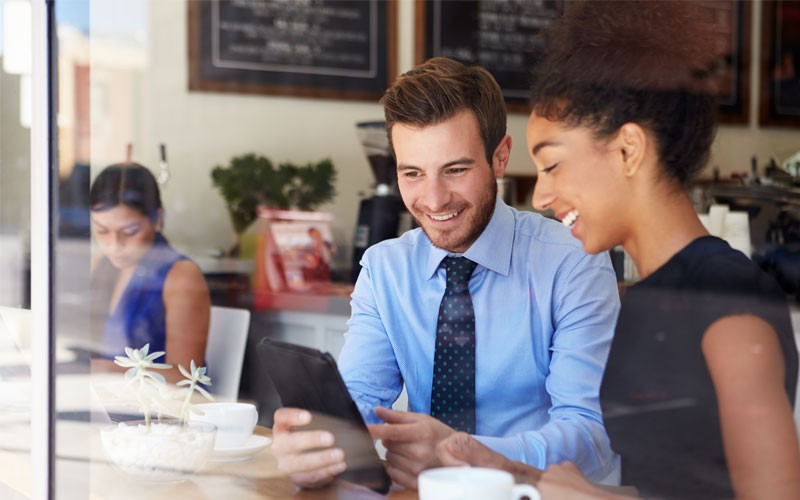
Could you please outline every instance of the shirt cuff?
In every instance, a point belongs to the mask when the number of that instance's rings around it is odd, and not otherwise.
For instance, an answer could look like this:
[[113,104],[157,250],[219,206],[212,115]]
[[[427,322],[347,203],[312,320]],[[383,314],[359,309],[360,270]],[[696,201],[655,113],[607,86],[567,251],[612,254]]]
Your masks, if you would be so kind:
[[524,446],[521,436],[501,437],[483,436],[473,435],[472,437],[492,450],[502,455],[511,460],[518,461],[537,468],[545,469],[545,461],[543,453],[539,450],[534,450]]

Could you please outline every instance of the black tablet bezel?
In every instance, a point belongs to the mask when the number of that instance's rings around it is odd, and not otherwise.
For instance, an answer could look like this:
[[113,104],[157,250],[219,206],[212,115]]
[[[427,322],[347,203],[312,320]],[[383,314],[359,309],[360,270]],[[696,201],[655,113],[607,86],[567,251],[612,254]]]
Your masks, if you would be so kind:
[[[387,493],[391,485],[391,480],[375,448],[362,417],[345,386],[333,357],[316,349],[271,339],[265,337],[257,346],[261,365],[274,384],[283,406],[300,407],[320,416],[307,428],[322,428],[334,434],[337,447],[345,448],[345,460],[349,467],[337,478],[366,486],[376,492]],[[357,464],[347,458],[358,455]]]

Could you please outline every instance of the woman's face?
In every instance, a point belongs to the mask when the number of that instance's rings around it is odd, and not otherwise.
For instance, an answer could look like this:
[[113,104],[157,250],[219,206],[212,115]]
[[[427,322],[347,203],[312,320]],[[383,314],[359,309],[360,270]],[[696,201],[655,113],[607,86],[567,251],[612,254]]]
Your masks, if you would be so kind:
[[158,228],[149,218],[138,211],[125,205],[118,205],[110,209],[91,212],[93,234],[102,252],[116,268],[121,269],[135,267],[152,245]]
[[585,250],[591,254],[611,249],[625,240],[624,220],[627,209],[625,205],[627,187],[620,160],[622,153],[618,146],[618,139],[598,140],[588,128],[580,126],[571,128],[532,113],[528,121],[527,138],[529,153],[538,172],[532,203],[536,210],[552,209],[556,218],[571,230],[572,235],[581,240]]

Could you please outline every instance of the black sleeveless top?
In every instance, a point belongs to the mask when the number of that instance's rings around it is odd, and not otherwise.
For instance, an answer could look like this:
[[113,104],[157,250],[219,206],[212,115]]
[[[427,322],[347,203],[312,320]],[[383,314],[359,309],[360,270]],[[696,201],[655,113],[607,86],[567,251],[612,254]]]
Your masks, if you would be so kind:
[[727,315],[752,314],[770,323],[778,335],[786,368],[785,392],[793,406],[798,372],[798,355],[785,295],[776,282],[756,265],[721,239],[709,236],[696,239],[655,272],[625,292],[601,388],[601,402],[605,424],[613,449],[622,456],[622,484],[635,485],[645,498],[733,498],[733,493],[725,459],[715,391],[701,349],[703,334],[712,323]]

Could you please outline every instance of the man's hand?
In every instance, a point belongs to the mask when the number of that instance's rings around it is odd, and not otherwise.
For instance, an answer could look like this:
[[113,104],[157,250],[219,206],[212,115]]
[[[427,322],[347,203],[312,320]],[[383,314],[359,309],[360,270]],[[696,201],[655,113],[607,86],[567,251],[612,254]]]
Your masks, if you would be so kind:
[[341,449],[331,447],[334,443],[334,437],[330,432],[318,430],[310,431],[294,431],[294,427],[301,427],[309,424],[313,418],[308,411],[292,408],[279,408],[274,415],[272,454],[276,457],[278,464],[278,469],[290,479],[296,485],[310,488],[323,486],[331,482],[334,477],[345,470],[344,453]]
[[440,465],[435,453],[435,449],[438,443],[456,431],[430,416],[424,414],[392,410],[381,407],[376,407],[376,415],[383,420],[386,424],[370,425],[369,430],[374,439],[380,439],[387,450],[386,456],[388,472],[393,481],[406,488],[417,489],[417,475],[423,470]]
[[504,470],[513,474],[517,483],[537,484],[542,473],[540,469],[518,462],[512,461],[500,454],[490,449],[468,434],[458,431],[439,443],[436,449],[436,456],[444,466],[471,466],[492,468]]

